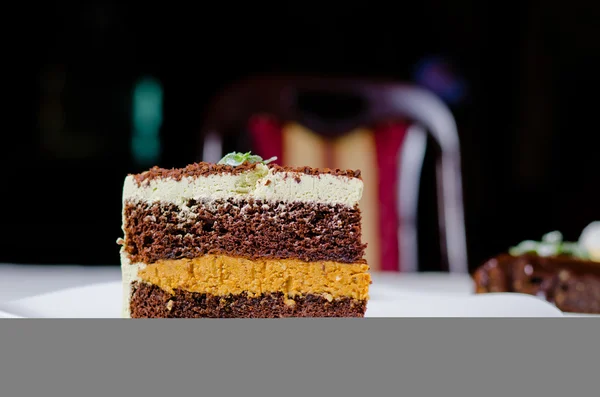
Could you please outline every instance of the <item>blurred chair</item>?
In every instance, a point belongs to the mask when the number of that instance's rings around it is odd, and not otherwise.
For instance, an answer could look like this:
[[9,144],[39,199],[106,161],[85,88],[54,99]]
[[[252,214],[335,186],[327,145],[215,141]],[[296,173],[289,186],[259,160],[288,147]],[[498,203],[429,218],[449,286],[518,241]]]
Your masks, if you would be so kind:
[[446,105],[432,93],[418,87],[395,83],[351,79],[308,77],[255,77],[233,84],[219,94],[208,108],[202,130],[202,160],[216,162],[223,156],[224,149],[242,151],[250,150],[266,158],[277,155],[281,165],[361,169],[365,186],[360,206],[363,217],[363,239],[369,243],[366,256],[373,270],[392,271],[418,271],[417,213],[420,178],[429,133],[439,147],[437,159],[438,203],[440,213],[441,251],[450,272],[468,273],[463,206],[459,142],[455,120]]

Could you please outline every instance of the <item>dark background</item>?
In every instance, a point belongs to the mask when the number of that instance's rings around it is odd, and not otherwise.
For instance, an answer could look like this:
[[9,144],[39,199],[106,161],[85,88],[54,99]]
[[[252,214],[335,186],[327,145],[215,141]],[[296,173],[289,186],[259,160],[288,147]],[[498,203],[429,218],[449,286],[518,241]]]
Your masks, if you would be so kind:
[[[462,146],[470,268],[524,239],[536,239],[555,228],[575,240],[584,226],[600,217],[600,192],[597,127],[600,56],[600,6],[594,2],[573,1],[556,3],[536,1],[494,5],[483,2],[422,0],[410,3],[345,2],[328,8],[298,2],[260,6],[250,3],[196,3],[192,6],[142,3],[136,6],[96,0],[80,6],[65,2],[46,2],[7,22],[17,24],[7,62],[17,70],[4,78],[18,89],[5,110],[6,122],[0,145],[5,181],[1,195],[3,232],[0,247],[0,262],[39,263],[118,264],[117,237],[121,237],[121,192],[124,175],[150,167],[134,162],[130,153],[132,89],[143,76],[154,76],[164,89],[164,118],[161,130],[161,167],[183,166],[200,159],[196,143],[206,105],[217,92],[232,81],[254,74],[309,74],[387,78],[412,82],[418,61],[433,56],[444,58],[466,85],[464,99],[449,103],[457,120]],[[421,268],[434,269],[437,262],[433,168],[430,164],[424,171],[421,212]]]

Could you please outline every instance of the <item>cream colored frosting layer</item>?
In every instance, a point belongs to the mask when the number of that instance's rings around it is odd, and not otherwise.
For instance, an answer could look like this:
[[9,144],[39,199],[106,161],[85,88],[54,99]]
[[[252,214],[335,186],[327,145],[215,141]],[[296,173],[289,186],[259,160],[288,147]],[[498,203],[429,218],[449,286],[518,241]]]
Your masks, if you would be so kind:
[[122,247],[120,252],[121,264],[123,293],[123,299],[121,317],[126,318],[130,318],[130,303],[132,291],[131,286],[134,281],[140,281],[138,274],[139,269],[146,266],[140,263],[132,264],[127,253],[126,253]]
[[357,178],[336,176],[327,174],[315,175],[308,175],[301,173],[275,172],[264,165],[260,164],[253,169],[237,175],[223,174],[193,177],[185,177],[178,181],[173,179],[155,179],[138,186],[133,177],[129,175],[125,180],[123,195],[123,201],[131,200],[151,202],[164,202],[176,204],[183,207],[189,199],[202,200],[208,200],[253,198],[257,200],[278,201],[318,202],[330,204],[340,204],[352,207],[358,204],[362,196],[363,188],[363,181]]

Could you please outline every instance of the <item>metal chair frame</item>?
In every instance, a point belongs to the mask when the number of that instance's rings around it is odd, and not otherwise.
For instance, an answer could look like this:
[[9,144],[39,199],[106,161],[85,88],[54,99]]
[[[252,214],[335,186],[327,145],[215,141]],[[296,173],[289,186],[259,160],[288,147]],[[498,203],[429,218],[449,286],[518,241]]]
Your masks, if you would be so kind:
[[[436,161],[436,175],[438,190],[439,225],[442,243],[442,253],[446,259],[450,273],[468,273],[467,252],[462,189],[461,162],[459,139],[456,122],[449,108],[434,94],[424,89],[410,85],[377,81],[336,78],[279,76],[275,77],[255,77],[235,83],[219,94],[208,110],[202,130],[203,137],[201,152],[203,161],[217,162],[223,155],[223,136],[232,131],[243,129],[252,114],[269,113],[283,120],[297,122],[316,132],[324,131],[335,134],[342,134],[361,126],[367,126],[383,120],[404,119],[411,121],[399,158],[400,176],[398,203],[400,222],[399,244],[403,271],[418,271],[417,215],[420,180],[427,144],[427,133],[432,137],[440,149]],[[363,98],[368,110],[343,121],[328,122],[300,111],[298,107],[298,95],[310,91],[334,94],[349,94]]]

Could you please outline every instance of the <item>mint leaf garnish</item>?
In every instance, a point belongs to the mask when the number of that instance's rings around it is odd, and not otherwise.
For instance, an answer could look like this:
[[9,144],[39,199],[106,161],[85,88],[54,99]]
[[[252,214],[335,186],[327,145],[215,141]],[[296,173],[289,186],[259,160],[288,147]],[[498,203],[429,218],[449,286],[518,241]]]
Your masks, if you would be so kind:
[[560,244],[563,240],[563,236],[561,232],[557,231],[553,231],[546,234],[542,236],[542,242],[550,244]]
[[222,165],[239,166],[245,162],[254,163],[260,163],[267,164],[277,159],[277,157],[272,157],[264,161],[261,156],[256,155],[252,155],[251,152],[243,153],[237,152],[233,152],[224,156],[218,163]]
[[575,257],[582,259],[588,259],[589,256],[585,248],[576,242],[567,242],[563,241],[563,235],[558,231],[554,231],[544,235],[540,241],[526,240],[509,249],[509,254],[515,256],[527,254],[535,254],[543,257],[565,255]]

